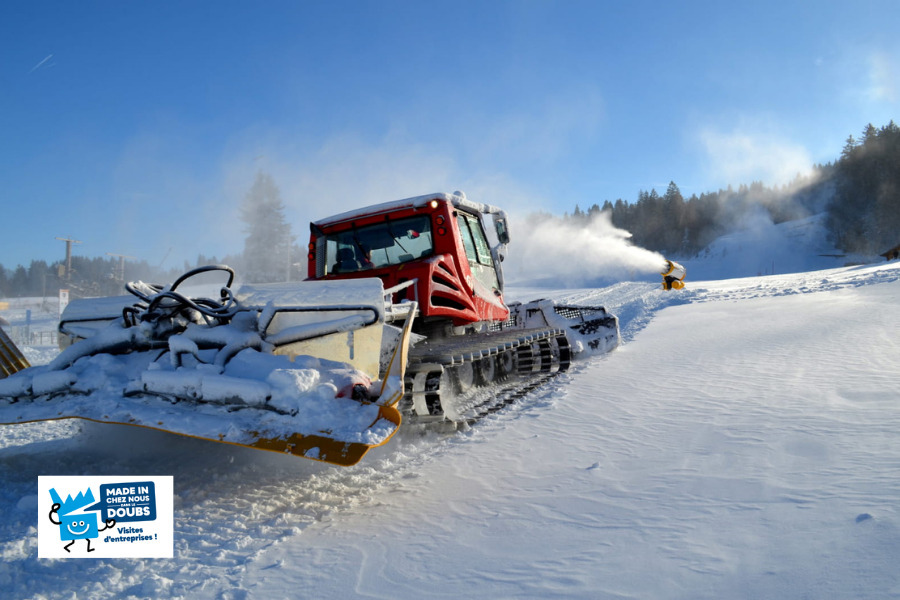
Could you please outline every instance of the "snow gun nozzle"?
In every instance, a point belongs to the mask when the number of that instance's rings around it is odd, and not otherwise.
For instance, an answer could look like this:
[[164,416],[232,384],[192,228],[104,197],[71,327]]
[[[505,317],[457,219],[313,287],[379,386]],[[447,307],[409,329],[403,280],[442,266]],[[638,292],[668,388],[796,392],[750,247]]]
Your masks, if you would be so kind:
[[670,290],[674,289],[679,290],[684,288],[684,279],[686,275],[686,270],[681,264],[667,259],[662,273],[663,281],[662,285],[664,290]]

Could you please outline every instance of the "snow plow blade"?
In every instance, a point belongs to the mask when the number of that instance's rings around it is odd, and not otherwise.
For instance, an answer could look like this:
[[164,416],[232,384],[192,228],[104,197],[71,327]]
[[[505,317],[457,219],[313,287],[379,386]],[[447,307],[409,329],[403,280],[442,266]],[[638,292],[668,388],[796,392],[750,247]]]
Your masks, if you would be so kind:
[[198,439],[293,455],[342,466],[351,466],[359,462],[369,450],[387,442],[400,425],[400,412],[394,407],[378,406],[375,420],[368,429],[370,443],[347,441],[330,437],[328,433],[269,437],[257,437],[260,433],[251,431],[237,438],[227,433],[234,425],[223,421],[220,434],[202,434],[188,429],[181,431],[178,424],[181,420],[176,412],[171,410],[171,404],[161,400],[158,409],[163,410],[169,409],[170,420],[163,418],[152,423],[128,416],[120,420],[110,415],[67,415],[62,402],[43,402],[41,408],[44,414],[32,411],[23,414],[23,418],[10,421],[9,407],[2,407],[0,426],[46,421],[77,419],[105,424],[134,426]]
[[[393,434],[392,433],[379,442],[370,444],[355,442],[344,442],[328,437],[316,435],[303,436],[296,434],[286,439],[261,438],[249,446],[258,449],[293,454],[342,466],[351,466],[358,463],[370,449],[385,444]],[[372,428],[380,422],[394,433],[401,425],[401,416],[396,407],[390,407],[380,406],[378,412],[378,417]]]
[[[26,369],[0,380],[0,425],[75,418],[96,422],[134,426],[217,442],[289,454],[345,466],[357,463],[369,449],[385,444],[400,427],[401,417],[396,406],[403,394],[403,360],[390,360],[391,367],[381,374],[379,355],[404,356],[412,320],[407,322],[395,347],[380,352],[384,315],[383,286],[378,278],[345,282],[307,282],[252,286],[235,296],[230,289],[234,274],[229,267],[215,266],[193,270],[168,287],[137,283],[125,287],[141,301],[130,305],[118,298],[78,303],[61,318],[60,331],[74,341],[49,364]],[[228,273],[228,282],[220,291],[220,299],[190,298],[175,290],[186,278],[212,270]],[[322,302],[329,297],[347,302],[339,305]]]

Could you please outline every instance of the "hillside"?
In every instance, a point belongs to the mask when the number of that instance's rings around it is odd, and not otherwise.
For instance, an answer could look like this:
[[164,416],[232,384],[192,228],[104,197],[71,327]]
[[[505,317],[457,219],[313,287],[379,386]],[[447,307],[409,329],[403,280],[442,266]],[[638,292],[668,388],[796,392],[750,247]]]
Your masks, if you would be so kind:
[[760,214],[754,219],[745,220],[741,229],[717,239],[698,256],[684,261],[690,276],[695,279],[708,280],[799,272],[835,268],[854,263],[878,261],[880,257],[848,255],[836,249],[828,242],[825,224],[827,217],[825,212],[802,219],[789,221],[774,225],[767,216]]

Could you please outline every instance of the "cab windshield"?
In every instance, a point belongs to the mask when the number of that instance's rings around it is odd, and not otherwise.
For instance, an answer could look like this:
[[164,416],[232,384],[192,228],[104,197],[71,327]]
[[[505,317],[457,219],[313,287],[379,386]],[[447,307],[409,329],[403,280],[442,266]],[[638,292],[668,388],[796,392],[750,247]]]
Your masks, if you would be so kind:
[[430,215],[422,215],[388,221],[324,236],[326,273],[346,273],[400,264],[424,257],[433,253],[433,246]]

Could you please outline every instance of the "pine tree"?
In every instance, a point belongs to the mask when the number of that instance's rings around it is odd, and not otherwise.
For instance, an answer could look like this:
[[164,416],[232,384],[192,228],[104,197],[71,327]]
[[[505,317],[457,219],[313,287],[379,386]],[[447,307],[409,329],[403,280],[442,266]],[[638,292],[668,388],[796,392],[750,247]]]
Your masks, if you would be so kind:
[[47,285],[47,279],[49,272],[48,264],[42,260],[32,260],[27,271],[28,283],[26,294],[30,296],[46,295]]
[[290,226],[285,220],[284,207],[279,190],[270,175],[260,171],[247,195],[241,208],[241,219],[246,225],[246,234],[243,256],[243,265],[244,275],[248,281],[255,283],[285,281],[289,279],[292,259],[291,249],[294,241]]
[[6,297],[10,295],[10,287],[9,283],[6,269],[0,264],[0,297]]
[[18,265],[12,275],[10,283],[12,294],[18,297],[25,295],[28,282],[28,277],[27,272],[24,266]]
[[850,157],[857,146],[857,142],[851,134],[848,137],[842,150],[841,157],[846,158]]
[[668,253],[676,253],[681,251],[686,237],[684,223],[685,209],[683,197],[678,187],[674,181],[670,181],[666,192],[662,200],[663,212],[665,220],[664,228],[661,232],[661,248]]

